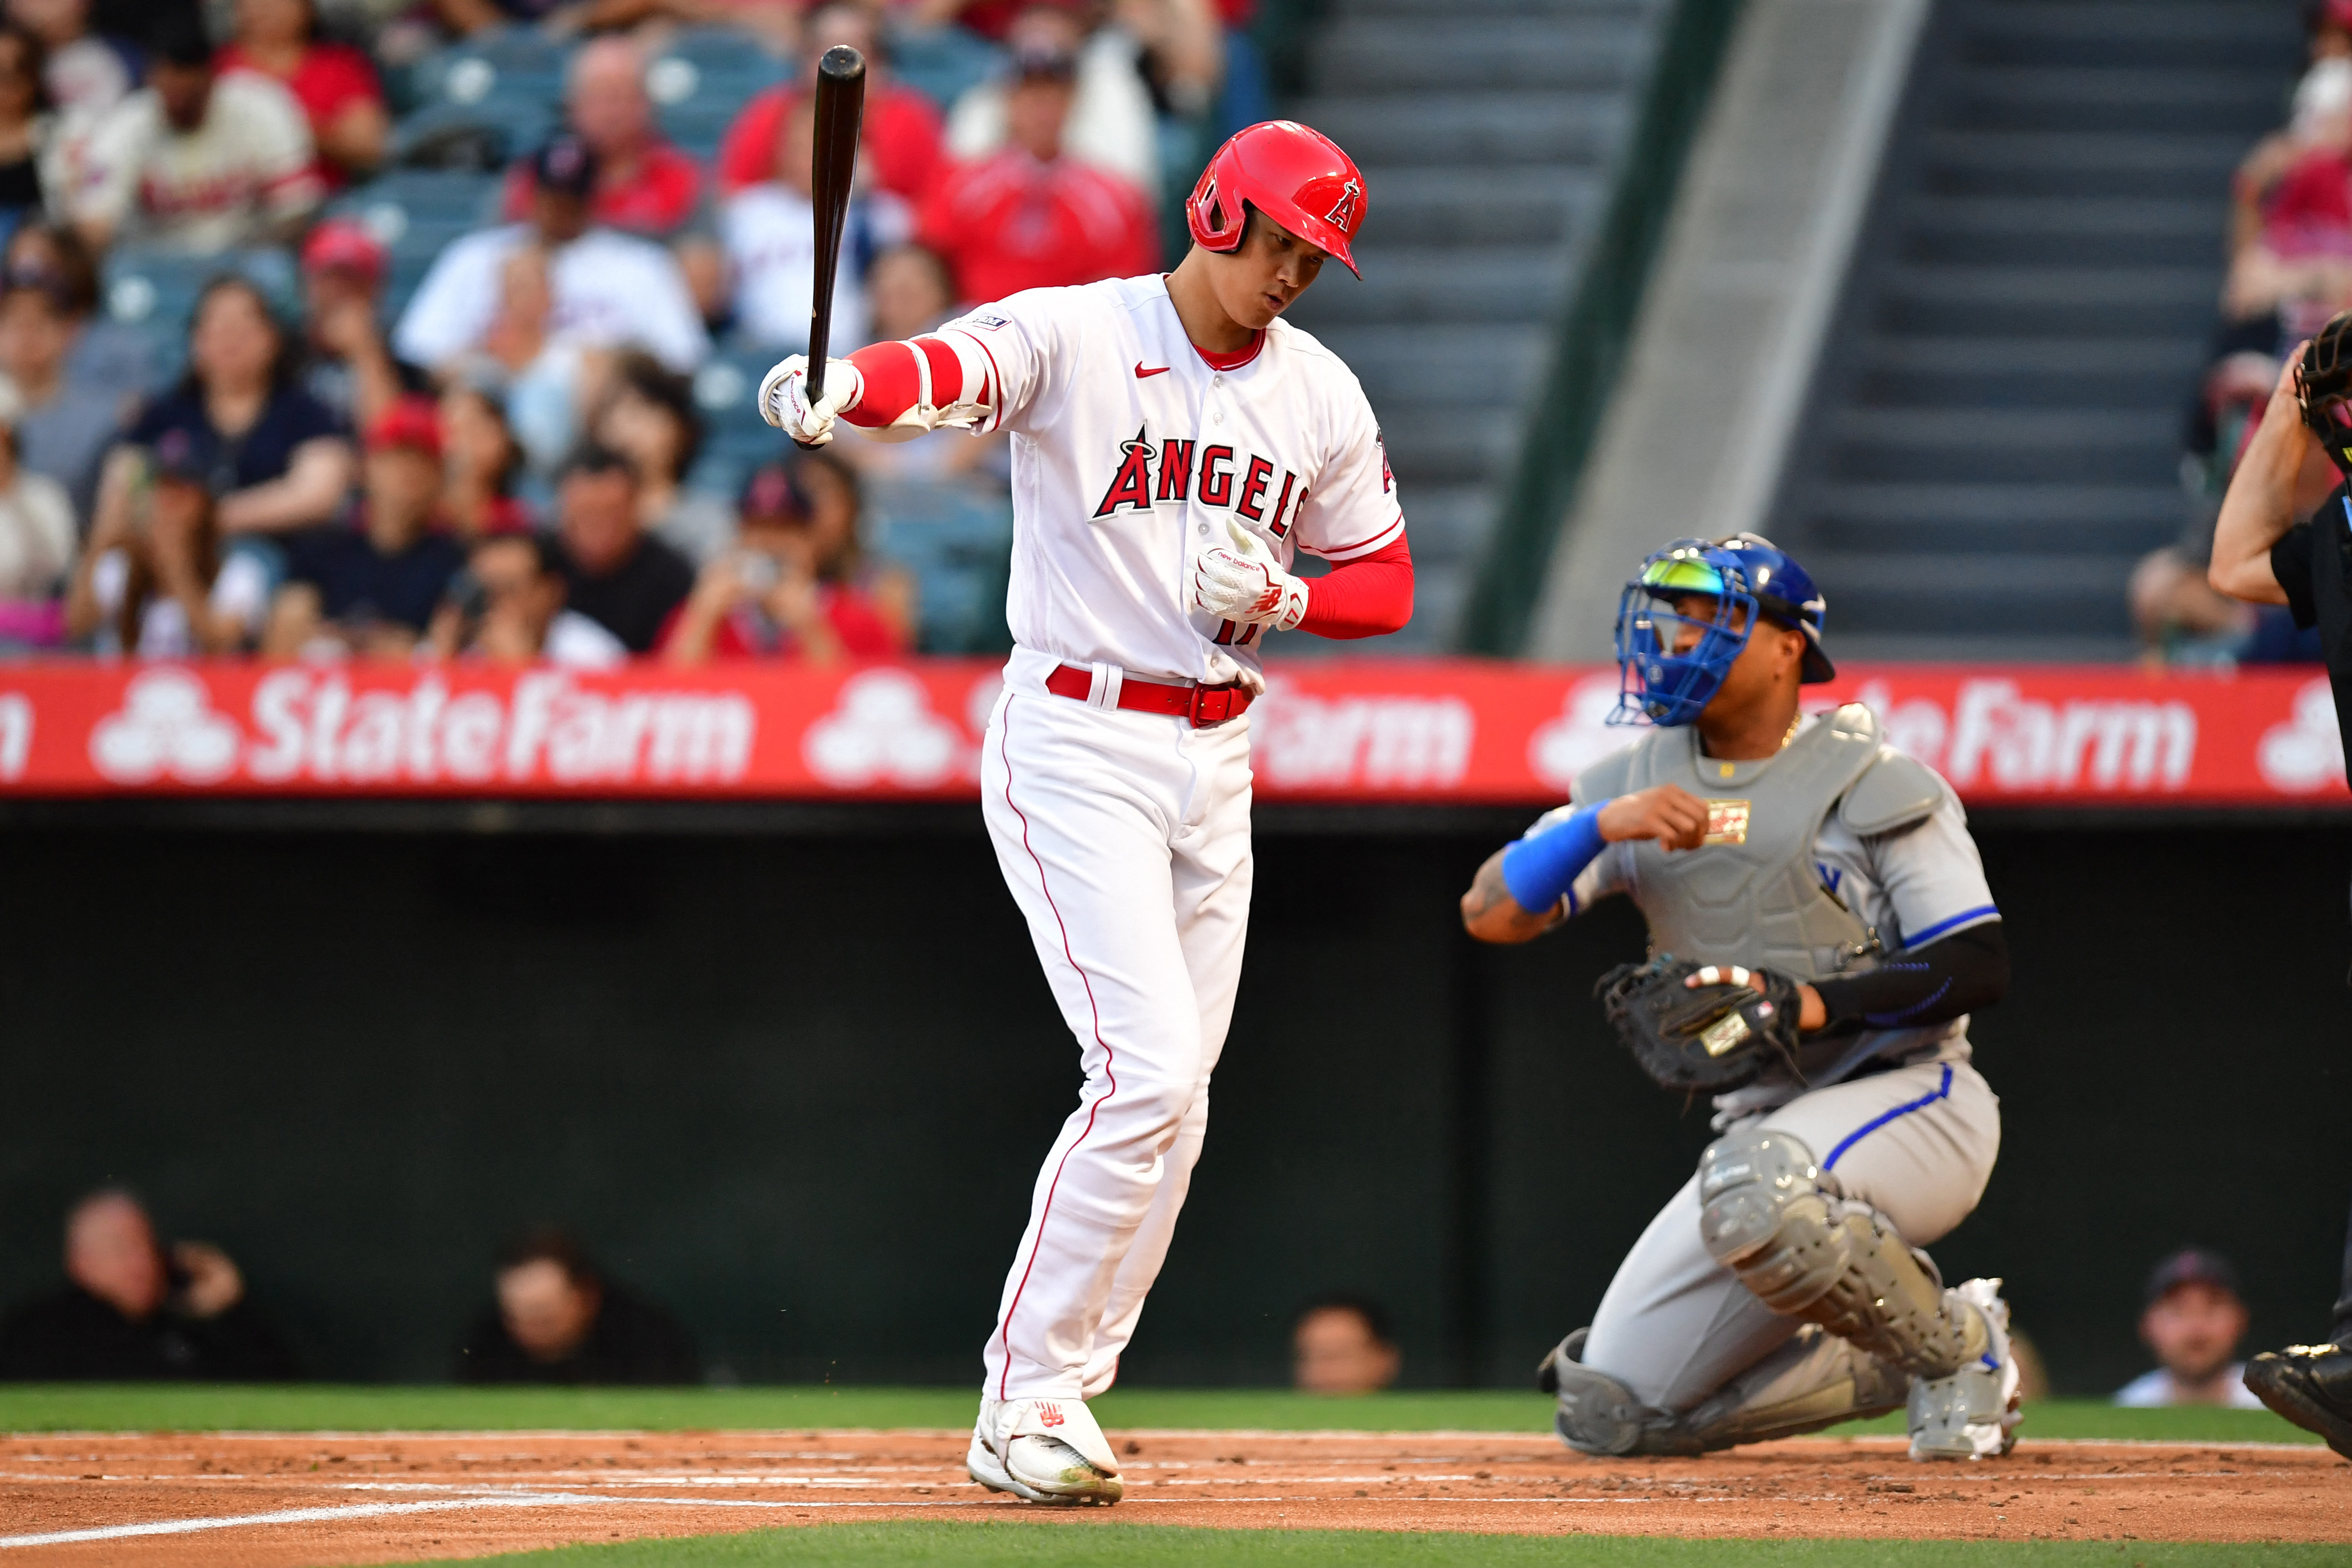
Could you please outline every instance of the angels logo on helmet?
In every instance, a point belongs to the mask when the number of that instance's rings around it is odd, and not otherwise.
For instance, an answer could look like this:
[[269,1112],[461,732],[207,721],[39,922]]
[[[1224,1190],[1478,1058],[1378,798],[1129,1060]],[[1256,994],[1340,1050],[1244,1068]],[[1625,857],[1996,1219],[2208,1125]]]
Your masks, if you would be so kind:
[[1350,179],[1346,183],[1339,200],[1327,214],[1327,221],[1343,230],[1352,232],[1363,193],[1360,181]]

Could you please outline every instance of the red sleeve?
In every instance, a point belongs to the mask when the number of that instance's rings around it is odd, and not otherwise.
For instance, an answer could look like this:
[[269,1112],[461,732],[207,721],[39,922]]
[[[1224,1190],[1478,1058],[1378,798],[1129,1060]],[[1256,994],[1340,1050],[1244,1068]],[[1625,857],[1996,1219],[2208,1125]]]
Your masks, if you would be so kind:
[[792,95],[790,88],[781,86],[762,91],[749,100],[727,131],[716,158],[717,185],[727,195],[772,177],[781,131]]
[[866,136],[881,185],[911,202],[919,202],[928,193],[941,169],[942,120],[927,99],[910,89],[894,87],[880,99]]
[[891,655],[904,651],[897,633],[863,592],[846,586],[835,588],[827,596],[824,612],[848,655],[861,657]]
[[316,45],[306,68],[315,73],[314,113],[320,120],[331,119],[354,101],[382,101],[383,94],[373,65],[362,52],[350,45]]
[[1329,639],[1355,639],[1391,633],[1402,629],[1412,617],[1413,576],[1407,540],[1402,537],[1373,553],[1334,567],[1327,575],[1310,581],[1307,607],[1297,629]]
[[887,426],[917,404],[921,390],[919,372],[914,356],[919,351],[929,361],[933,405],[940,408],[963,400],[961,363],[952,349],[936,338],[892,340],[860,348],[847,357],[858,368],[864,383],[857,403],[842,414],[850,423],[870,429]]

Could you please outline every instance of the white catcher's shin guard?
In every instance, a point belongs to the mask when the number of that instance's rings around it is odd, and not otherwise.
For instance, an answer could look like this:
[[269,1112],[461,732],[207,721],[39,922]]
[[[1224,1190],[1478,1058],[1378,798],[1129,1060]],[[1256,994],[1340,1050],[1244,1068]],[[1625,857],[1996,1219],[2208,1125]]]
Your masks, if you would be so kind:
[[2015,1446],[2019,1412],[2020,1377],[2008,1331],[2009,1309],[1999,1294],[1999,1279],[1977,1279],[1964,1281],[1950,1292],[1982,1317],[1990,1343],[1982,1354],[1946,1377],[1913,1379],[1908,1396],[1909,1455],[1913,1460],[1987,1458],[2007,1454]]
[[1062,1505],[1117,1503],[1124,1492],[1110,1447],[1086,1405],[1080,1400],[983,1398],[967,1459],[968,1473],[985,1489],[1011,1493],[1032,1502]]

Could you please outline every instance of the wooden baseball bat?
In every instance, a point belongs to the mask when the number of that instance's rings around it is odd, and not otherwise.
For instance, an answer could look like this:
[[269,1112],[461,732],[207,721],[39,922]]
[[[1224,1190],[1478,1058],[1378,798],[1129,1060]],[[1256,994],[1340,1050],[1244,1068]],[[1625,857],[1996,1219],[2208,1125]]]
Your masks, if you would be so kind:
[[861,53],[845,45],[828,48],[818,63],[815,85],[812,195],[816,253],[808,352],[807,395],[812,405],[823,398],[829,343],[830,319],[840,250],[858,143],[866,68]]

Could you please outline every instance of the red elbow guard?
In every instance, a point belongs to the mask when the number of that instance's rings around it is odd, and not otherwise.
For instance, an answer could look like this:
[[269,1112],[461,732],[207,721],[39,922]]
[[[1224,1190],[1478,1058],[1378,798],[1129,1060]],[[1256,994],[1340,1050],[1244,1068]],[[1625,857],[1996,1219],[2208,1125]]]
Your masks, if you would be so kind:
[[929,363],[931,380],[931,405],[942,408],[962,400],[962,371],[960,360],[950,347],[935,337],[871,344],[848,355],[849,361],[857,367],[864,383],[858,402],[841,416],[862,428],[876,429],[890,425],[921,401],[922,390],[918,354]]

